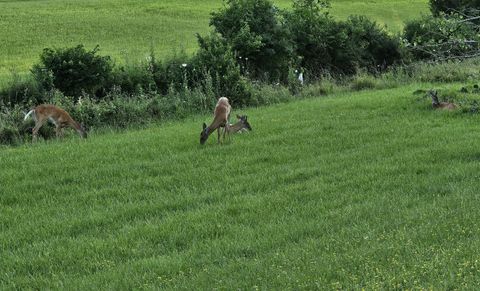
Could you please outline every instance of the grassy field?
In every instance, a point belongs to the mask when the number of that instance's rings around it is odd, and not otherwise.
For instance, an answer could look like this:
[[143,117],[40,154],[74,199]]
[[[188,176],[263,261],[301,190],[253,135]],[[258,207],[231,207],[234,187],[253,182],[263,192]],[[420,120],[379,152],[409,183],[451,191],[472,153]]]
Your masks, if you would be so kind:
[[[100,44],[101,53],[113,56],[116,61],[122,63],[132,61],[138,61],[147,56],[152,48],[158,56],[162,57],[183,49],[188,52],[193,52],[197,46],[195,33],[206,34],[209,30],[208,24],[211,12],[221,7],[222,0],[187,0],[183,1],[165,0],[161,1],[149,0],[102,0],[76,0],[12,1],[0,0],[0,58],[0,81],[9,77],[10,71],[27,72],[33,64],[37,62],[40,54],[45,47],[63,47],[84,44],[88,49]],[[387,26],[390,31],[399,31],[405,20],[417,17],[423,12],[427,12],[427,0],[406,0],[394,1],[386,0],[370,1],[348,0],[333,0],[331,14],[341,19],[351,14],[364,14]],[[281,8],[288,8],[291,4],[290,0],[274,0]]]
[[245,109],[254,131],[249,134],[235,136],[229,144],[217,145],[212,137],[203,148],[198,143],[201,122],[209,120],[211,116],[198,116],[181,123],[174,123],[118,134],[93,135],[86,142],[76,138],[0,150],[0,289],[16,288],[109,289],[178,288],[193,290],[232,289],[370,289],[417,288],[432,289],[477,289],[480,285],[479,195],[480,151],[478,145],[479,115],[431,111],[428,100],[419,100],[411,92],[426,85],[413,85],[396,89],[348,93],[256,109]]

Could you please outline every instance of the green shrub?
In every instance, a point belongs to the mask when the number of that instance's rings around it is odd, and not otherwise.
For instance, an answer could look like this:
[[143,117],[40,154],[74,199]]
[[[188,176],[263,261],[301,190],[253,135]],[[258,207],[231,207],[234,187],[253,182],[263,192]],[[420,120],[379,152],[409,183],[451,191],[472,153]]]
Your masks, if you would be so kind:
[[71,48],[54,49],[46,48],[40,56],[40,63],[35,65],[32,70],[36,80],[39,81],[44,90],[49,91],[55,88],[61,91],[66,95],[71,96],[78,97],[85,93],[97,96],[103,96],[109,88],[107,87],[112,77],[112,64],[109,56],[98,56],[98,46],[88,52],[83,45],[79,45]]
[[28,105],[29,104],[36,104],[40,103],[44,101],[44,94],[43,90],[37,81],[29,75],[20,75],[13,71],[11,77],[7,83],[0,92],[0,104],[11,107],[16,104]]
[[465,56],[476,54],[480,48],[479,44],[480,38],[473,24],[468,22],[463,22],[460,16],[453,15],[448,18],[442,17],[424,16],[420,19],[411,21],[406,23],[403,36],[413,57],[418,60],[445,60],[464,57]]
[[162,61],[156,61],[153,55],[149,67],[152,72],[153,78],[156,85],[157,91],[164,95],[168,94],[170,90],[180,91],[189,88],[197,87],[199,82],[198,80],[199,68],[195,66],[194,61],[191,56],[187,56],[183,51],[179,53],[175,53],[173,56]]
[[478,15],[480,8],[480,0],[430,0],[430,8],[434,16],[440,16],[442,13],[445,14],[465,13],[473,16]]
[[[201,77],[199,79],[203,80],[200,84],[204,89],[204,91],[207,95],[213,93],[217,96],[226,96],[232,101],[232,105],[239,106],[244,106],[250,104],[251,92],[248,80],[241,76],[240,68],[236,61],[231,48],[226,41],[221,38],[218,34],[213,33],[205,38],[198,35],[199,49],[193,60],[193,66]],[[214,91],[209,93],[206,91]]]
[[309,75],[316,77],[328,72],[338,71],[340,72],[345,71],[341,68],[353,68],[354,66],[349,59],[351,58],[348,52],[348,39],[344,29],[331,17],[329,16],[327,11],[328,3],[324,1],[302,0],[296,0],[293,5],[293,11],[285,13],[287,23],[296,47],[296,53],[299,63],[297,64],[305,69]]
[[9,145],[14,145],[18,143],[20,137],[19,134],[18,129],[13,127],[7,126],[3,126],[1,127],[0,128],[0,144]]
[[330,94],[336,91],[339,91],[340,87],[337,83],[337,81],[329,75],[324,75],[321,79],[317,80],[317,81],[306,85],[302,90],[302,96],[307,97],[316,97]]
[[400,42],[390,36],[374,22],[362,16],[352,16],[346,21],[337,21],[328,15],[328,2],[315,0],[295,0],[292,12],[286,13],[287,22],[296,46],[296,53],[299,57],[300,61],[299,65],[306,69],[307,73],[314,79],[326,73],[332,73],[338,75],[353,75],[360,69],[365,69],[371,72],[383,70],[402,59]]
[[261,85],[257,83],[254,87],[254,92],[252,98],[252,105],[258,106],[265,105],[275,104],[280,102],[294,99],[291,93],[287,87],[279,85],[271,85],[265,84]]
[[232,47],[235,54],[242,66],[245,73],[253,78],[258,79],[275,81],[280,80],[285,81],[287,78],[289,63],[292,58],[294,44],[291,40],[288,29],[278,8],[274,6],[270,0],[227,0],[224,8],[212,14],[210,24],[214,27],[216,32],[220,33]]
[[357,74],[352,80],[350,86],[351,89],[357,91],[376,88],[377,84],[377,82],[376,78],[371,75],[367,74]]
[[388,67],[402,60],[402,54],[400,41],[396,38],[392,37],[382,28],[374,22],[363,16],[350,16],[346,22],[346,26],[349,43],[352,43],[347,47],[354,52],[355,60],[359,67],[370,72],[384,71]]
[[157,87],[154,78],[153,73],[148,64],[144,64],[129,64],[122,66],[118,68],[114,68],[110,87],[114,90],[120,89],[120,91],[129,94],[142,94],[145,92],[153,92],[157,91]]

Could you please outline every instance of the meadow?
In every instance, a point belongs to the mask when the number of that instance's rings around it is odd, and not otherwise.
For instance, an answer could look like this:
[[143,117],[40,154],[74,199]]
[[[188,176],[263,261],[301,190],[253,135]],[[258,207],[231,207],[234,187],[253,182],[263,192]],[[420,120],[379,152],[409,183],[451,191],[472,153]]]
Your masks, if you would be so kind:
[[[76,0],[14,1],[0,0],[0,86],[11,77],[11,72],[23,73],[28,72],[32,65],[37,62],[43,49],[47,47],[70,47],[83,43],[88,49],[100,45],[101,54],[111,55],[117,63],[127,63],[143,61],[153,49],[158,58],[164,57],[183,50],[191,54],[197,47],[195,33],[206,34],[210,29],[208,25],[211,12],[223,6],[221,0],[188,0],[182,1],[166,0],[162,1],[146,0],[137,1],[131,0],[106,0],[102,1],[90,0]],[[398,1],[380,0],[376,1],[344,0],[333,0],[331,13],[335,18],[344,19],[351,14],[363,14],[385,25],[393,33],[399,32],[403,26],[404,21],[418,17],[423,12],[428,12],[427,0],[402,0]],[[291,7],[291,0],[275,0],[274,2],[282,8]]]
[[[395,89],[337,93],[329,96],[258,108],[246,108],[233,113],[247,113],[254,131],[248,134],[237,135],[224,145],[217,145],[213,135],[203,148],[198,142],[202,122],[210,120],[212,116],[194,116],[183,122],[174,122],[121,133],[104,133],[82,141],[78,137],[0,149],[0,289],[187,289],[191,290],[234,289],[475,289],[480,285],[478,188],[480,151],[478,147],[479,116],[469,113],[432,111],[429,100],[411,93],[420,88],[428,89],[439,85],[413,84]],[[460,85],[441,85],[457,90]]]

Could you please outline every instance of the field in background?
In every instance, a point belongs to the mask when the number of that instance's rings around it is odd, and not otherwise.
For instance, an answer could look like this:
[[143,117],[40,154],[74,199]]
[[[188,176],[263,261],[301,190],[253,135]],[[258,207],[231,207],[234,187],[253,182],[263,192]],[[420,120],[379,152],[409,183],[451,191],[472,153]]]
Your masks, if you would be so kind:
[[[197,48],[195,33],[206,34],[209,30],[208,24],[211,12],[222,5],[221,0],[187,0],[183,1],[165,0],[161,1],[149,0],[136,1],[132,0],[78,0],[12,1],[0,0],[0,87],[12,70],[22,73],[28,71],[33,63],[37,62],[40,54],[45,47],[65,47],[84,44],[88,49],[100,44],[101,54],[112,55],[117,62],[123,63],[131,61],[136,62],[147,56],[152,47],[159,57],[169,55],[182,49],[190,53]],[[348,0],[332,0],[332,16],[342,19],[351,14],[363,14],[385,25],[391,32],[398,32],[405,21],[419,16],[421,12],[428,12],[427,0],[406,0],[394,1],[386,0],[370,1]],[[281,8],[288,8],[292,1],[282,0],[274,0]]]
[[480,285],[479,193],[480,151],[478,145],[479,115],[431,111],[428,100],[411,94],[416,90],[433,86],[417,84],[396,89],[343,94],[256,109],[245,109],[254,130],[249,134],[235,136],[229,144],[218,146],[212,137],[203,148],[198,143],[201,122],[210,120],[211,116],[198,116],[186,121],[116,134],[93,135],[86,142],[77,138],[2,149],[0,153],[0,289],[18,288],[105,289],[179,288],[192,289],[361,289],[417,289],[474,289]]

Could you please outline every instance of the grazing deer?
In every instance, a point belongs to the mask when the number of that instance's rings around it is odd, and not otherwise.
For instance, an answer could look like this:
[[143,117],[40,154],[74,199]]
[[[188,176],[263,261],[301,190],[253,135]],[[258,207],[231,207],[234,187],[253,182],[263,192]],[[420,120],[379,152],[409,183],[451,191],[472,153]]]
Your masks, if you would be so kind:
[[31,140],[36,141],[39,129],[48,121],[52,122],[56,127],[55,129],[57,137],[63,137],[63,129],[66,127],[70,127],[74,129],[79,133],[82,138],[87,138],[87,133],[83,126],[78,123],[64,110],[58,107],[53,105],[44,104],[36,107],[28,112],[23,120],[27,120],[29,117],[31,115],[35,122],[35,126],[32,131],[33,136]]
[[220,128],[224,126],[227,130],[223,131],[223,140],[225,140],[225,135],[229,130],[229,123],[228,121],[231,110],[231,106],[230,106],[228,98],[224,97],[220,97],[218,101],[215,108],[214,113],[214,119],[211,124],[207,127],[206,123],[203,123],[203,127],[202,131],[200,135],[200,144],[204,144],[208,138],[210,134],[217,130],[218,134],[218,143],[220,143],[220,134],[221,136]]
[[437,91],[432,91],[432,89],[429,93],[432,99],[432,106],[434,109],[438,109],[455,110],[457,107],[458,106],[453,103],[447,102],[439,102],[438,98]]
[[231,124],[229,125],[228,134],[233,134],[237,132],[250,131],[252,130],[252,128],[250,124],[248,123],[246,115],[237,115],[238,122],[234,124]]

